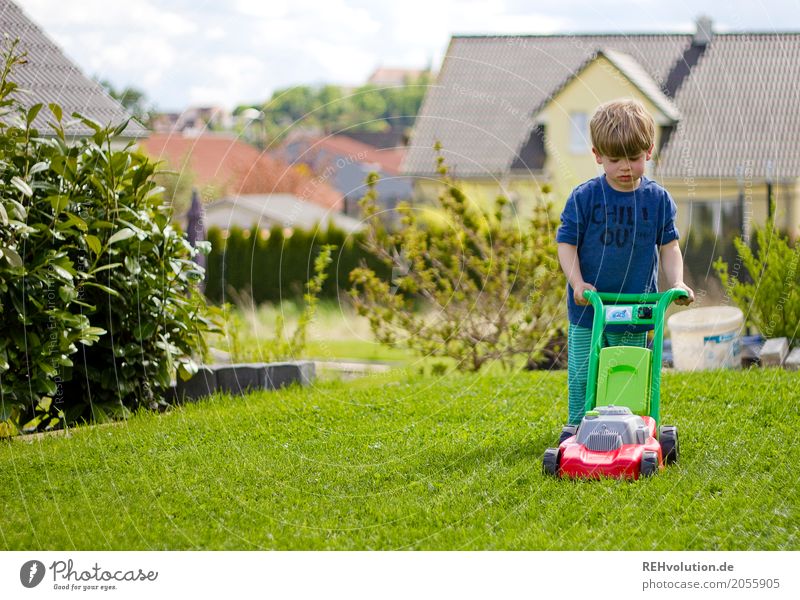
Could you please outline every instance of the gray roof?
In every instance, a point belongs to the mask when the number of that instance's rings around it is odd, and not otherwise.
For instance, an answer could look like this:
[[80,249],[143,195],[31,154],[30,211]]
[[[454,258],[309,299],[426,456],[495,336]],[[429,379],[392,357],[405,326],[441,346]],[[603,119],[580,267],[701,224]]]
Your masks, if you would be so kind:
[[[78,112],[104,125],[118,125],[131,117],[124,107],[114,99],[97,83],[87,78],[73,62],[66,57],[58,46],[11,0],[0,0],[0,35],[5,38],[4,47],[16,38],[21,39],[17,50],[27,52],[27,64],[17,66],[10,77],[21,89],[14,94],[27,107],[42,102],[45,106],[33,124],[43,134],[53,133],[47,123],[53,118],[47,106],[50,102],[62,106],[65,123],[72,121],[71,113]],[[132,119],[122,137],[137,138],[147,136],[147,129]],[[78,136],[91,135],[92,130],[80,124],[74,124],[67,129],[68,134]]]
[[275,226],[288,227],[310,230],[319,225],[324,228],[331,222],[337,228],[347,233],[355,233],[363,228],[362,223],[335,210],[325,208],[313,203],[305,201],[291,194],[253,194],[235,196],[224,198],[206,205],[204,223],[206,228],[217,227],[225,230],[236,226],[247,230],[255,225],[262,229]]
[[532,133],[534,112],[599,51],[612,58],[649,97],[660,91],[663,110],[677,110],[678,124],[660,154],[657,172],[661,177],[736,177],[740,166],[753,177],[764,177],[768,161],[773,161],[773,177],[800,177],[800,37],[800,33],[733,33],[715,35],[702,53],[693,55],[692,34],[505,36],[453,36],[436,83],[429,89],[417,119],[403,170],[409,175],[434,176],[435,170],[434,142],[441,141],[445,158],[456,177],[488,177],[506,174]]

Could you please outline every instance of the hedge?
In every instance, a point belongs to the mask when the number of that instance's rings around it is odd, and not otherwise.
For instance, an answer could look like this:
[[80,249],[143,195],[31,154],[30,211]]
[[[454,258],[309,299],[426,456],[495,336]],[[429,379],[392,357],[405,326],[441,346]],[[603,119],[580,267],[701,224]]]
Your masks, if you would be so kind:
[[205,292],[208,299],[216,303],[231,301],[231,291],[250,296],[255,304],[301,299],[305,285],[313,276],[314,260],[323,245],[330,244],[336,247],[326,280],[320,296],[324,298],[338,298],[339,291],[349,288],[349,273],[363,262],[383,277],[390,278],[391,271],[363,248],[363,235],[346,233],[333,227],[308,231],[296,229],[288,236],[280,226],[268,230],[254,228],[247,230],[232,227],[226,236],[218,227],[209,230],[207,237],[211,244],[211,251],[208,257]]

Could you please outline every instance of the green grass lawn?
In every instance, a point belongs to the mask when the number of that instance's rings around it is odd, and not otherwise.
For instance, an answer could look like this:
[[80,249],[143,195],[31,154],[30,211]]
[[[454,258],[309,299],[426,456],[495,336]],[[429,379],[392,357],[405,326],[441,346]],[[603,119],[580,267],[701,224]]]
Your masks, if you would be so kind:
[[665,375],[663,386],[664,421],[679,425],[682,448],[681,462],[655,477],[639,481],[558,481],[541,475],[541,452],[555,442],[566,413],[566,373],[462,374],[431,379],[398,371],[345,383],[330,381],[311,388],[259,393],[243,398],[217,397],[161,415],[141,414],[121,425],[76,428],[69,433],[0,443],[0,546],[6,550],[171,549],[698,549],[733,550],[800,549],[799,484],[800,376],[773,370]]
[[[358,315],[349,304],[323,299],[319,304],[316,313],[307,330],[307,343],[301,352],[302,356],[285,356],[277,359],[311,358],[320,361],[374,361],[419,368],[429,367],[437,363],[451,367],[455,362],[450,358],[422,357],[416,352],[403,348],[390,348],[375,341],[367,318]],[[266,354],[274,347],[277,334],[275,330],[277,318],[281,316],[285,321],[284,339],[290,338],[296,328],[302,306],[295,302],[286,300],[277,305],[271,304],[233,308],[233,315],[224,334],[209,336],[210,345],[220,350],[233,353],[234,362],[252,362],[278,360]]]
[[[307,345],[304,354],[312,359],[326,361],[346,360],[369,361],[409,364],[418,361],[418,356],[410,350],[397,348],[389,348],[377,342],[365,340],[310,340]],[[443,363],[446,359],[441,359]]]

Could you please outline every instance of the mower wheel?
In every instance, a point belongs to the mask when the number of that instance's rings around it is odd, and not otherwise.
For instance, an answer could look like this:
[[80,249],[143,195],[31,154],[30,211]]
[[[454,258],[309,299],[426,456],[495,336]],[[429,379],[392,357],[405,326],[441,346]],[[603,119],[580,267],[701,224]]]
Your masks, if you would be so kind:
[[661,446],[663,459],[665,464],[672,464],[676,463],[679,457],[679,448],[677,427],[673,426],[662,426],[659,435],[659,441]]
[[661,454],[664,458],[664,465],[670,465],[678,462],[678,428],[668,425],[664,425],[658,435],[658,440],[661,445]]
[[578,425],[567,425],[563,427],[558,442],[559,447],[563,441],[577,434]]
[[549,448],[545,450],[543,458],[543,471],[545,475],[557,476],[559,468],[560,457],[558,448]]
[[654,475],[658,470],[658,456],[656,452],[650,451],[645,451],[643,454],[640,465],[640,476],[647,477]]

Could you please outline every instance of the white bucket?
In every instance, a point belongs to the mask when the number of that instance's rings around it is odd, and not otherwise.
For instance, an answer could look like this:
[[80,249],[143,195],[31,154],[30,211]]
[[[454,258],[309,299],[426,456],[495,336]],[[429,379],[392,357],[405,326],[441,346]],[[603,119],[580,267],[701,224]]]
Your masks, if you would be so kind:
[[668,320],[668,327],[671,334],[673,361],[675,370],[686,371],[725,368],[739,368],[741,364],[741,332],[744,320],[742,311],[736,307],[726,306],[714,306],[686,310],[672,315]]

